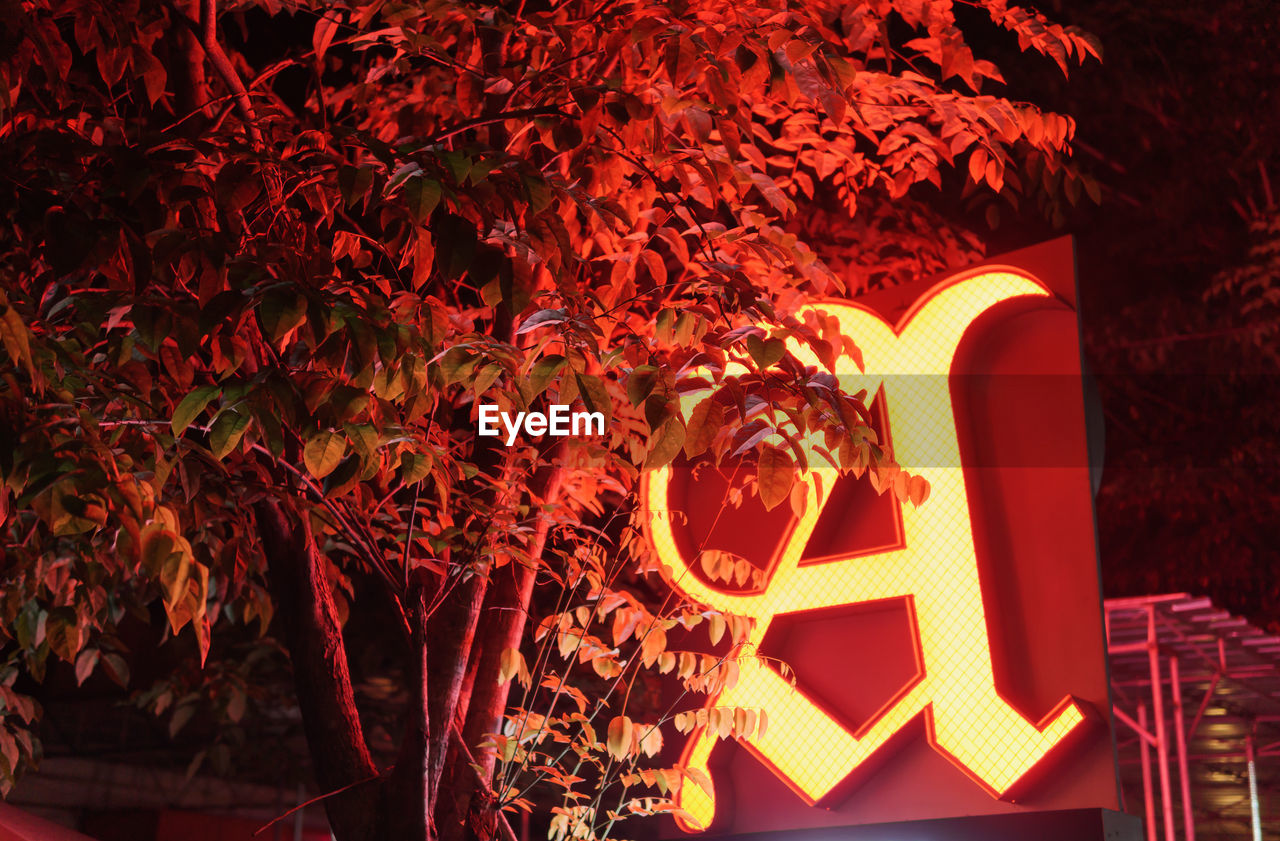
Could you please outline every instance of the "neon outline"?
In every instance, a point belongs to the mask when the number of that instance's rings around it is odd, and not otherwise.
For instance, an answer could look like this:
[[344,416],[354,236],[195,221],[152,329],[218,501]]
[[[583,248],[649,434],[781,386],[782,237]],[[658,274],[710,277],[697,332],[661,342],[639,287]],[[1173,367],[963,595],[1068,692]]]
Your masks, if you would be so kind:
[[[1033,724],[999,696],[995,683],[956,426],[948,379],[960,339],[976,318],[1000,302],[1023,296],[1045,297],[1050,293],[1035,280],[1014,269],[984,267],[939,284],[919,299],[892,327],[873,311],[850,303],[821,303],[802,310],[839,318],[841,332],[853,338],[864,355],[865,374],[843,355],[836,362],[844,390],[876,393],[888,376],[900,378],[884,390],[897,460],[930,481],[933,493],[923,506],[901,511],[905,547],[818,563],[798,562],[826,502],[811,471],[802,476],[807,506],[774,552],[767,588],[753,593],[728,593],[699,580],[679,549],[666,509],[671,468],[652,471],[641,485],[646,533],[660,560],[674,570],[685,570],[669,581],[681,594],[705,606],[756,618],[748,643],[757,648],[775,615],[905,596],[912,605],[918,657],[924,672],[853,733],[768,667],[752,659],[741,660],[738,684],[707,701],[707,706],[765,707],[770,716],[767,734],[741,739],[749,749],[810,804],[818,802],[912,720],[923,714],[929,744],[995,798],[1003,795],[1086,719],[1081,706],[1068,695],[1041,721]],[[695,832],[710,825],[715,813],[715,795],[688,784],[676,801],[694,821],[677,820],[683,830]],[[708,772],[707,763],[716,738],[695,730],[681,755],[681,764]],[[819,365],[812,351],[789,338],[789,349],[806,364]],[[681,395],[686,417],[701,393]],[[950,418],[927,428],[911,418]]]

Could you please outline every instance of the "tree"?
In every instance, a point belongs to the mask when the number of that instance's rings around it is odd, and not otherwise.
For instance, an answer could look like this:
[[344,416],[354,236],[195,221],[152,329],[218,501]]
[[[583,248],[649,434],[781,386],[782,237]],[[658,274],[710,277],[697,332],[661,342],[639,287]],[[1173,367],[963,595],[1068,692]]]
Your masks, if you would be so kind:
[[[665,649],[665,631],[700,623],[740,640],[742,622],[681,605],[649,605],[620,587],[622,571],[645,558],[626,500],[639,474],[678,457],[717,460],[759,453],[747,488],[771,507],[787,502],[807,434],[821,435],[832,463],[904,492],[890,453],[869,441],[866,402],[791,352],[803,344],[828,365],[853,343],[791,314],[801,302],[960,263],[975,247],[962,233],[925,238],[932,215],[912,197],[926,184],[1035,195],[1042,180],[1021,181],[1026,166],[1082,184],[1068,156],[1072,119],[986,92],[1002,84],[999,68],[973,54],[950,1],[777,5],[623,2],[242,4],[23,0],[6,5],[2,74],[4,183],[0,333],[9,361],[0,392],[5,654],[3,758],[7,785],[39,752],[31,733],[38,711],[17,684],[62,660],[83,680],[97,668],[128,685],[130,661],[118,631],[131,615],[193,640],[201,664],[254,624],[287,649],[316,779],[338,839],[494,836],[531,779],[550,778],[564,795],[552,832],[580,837],[609,833],[618,815],[671,808],[660,795],[683,780],[636,764],[658,746],[610,688],[592,704],[566,678],[574,661],[611,686],[632,687],[642,670],[677,671],[692,690],[728,676],[734,653],[693,660]],[[371,752],[344,645],[342,619],[353,609],[379,611],[403,638],[405,703],[394,757]],[[1099,53],[1091,38],[1002,0],[981,0],[960,11],[987,38],[1003,33],[1062,67]],[[580,440],[522,439],[511,446],[475,431],[481,402],[512,412],[570,403],[607,416],[607,432]],[[512,676],[528,676],[527,614],[536,613],[538,638],[571,662],[534,661],[550,685],[502,722]],[[678,411],[679,372],[701,365],[718,390],[687,418]],[[824,260],[808,240],[834,230],[844,249]],[[227,711],[244,714],[243,686],[225,686]],[[750,572],[719,558],[709,568],[740,576]],[[534,595],[546,586],[560,601],[542,609]],[[658,798],[627,797],[628,788],[653,785]],[[609,641],[591,627],[609,618]]]

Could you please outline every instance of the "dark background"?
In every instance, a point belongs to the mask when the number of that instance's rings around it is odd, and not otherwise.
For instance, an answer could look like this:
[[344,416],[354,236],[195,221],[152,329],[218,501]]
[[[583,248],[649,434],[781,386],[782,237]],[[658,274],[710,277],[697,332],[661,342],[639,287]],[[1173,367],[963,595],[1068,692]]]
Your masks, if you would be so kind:
[[[1106,426],[1105,463],[1097,504],[1104,592],[1108,597],[1182,591],[1211,596],[1220,606],[1280,630],[1280,389],[1277,350],[1280,346],[1280,225],[1275,198],[1280,189],[1280,58],[1280,7],[1270,0],[1091,0],[1059,2],[1045,6],[1044,12],[1097,34],[1105,48],[1103,65],[1091,62],[1064,80],[1055,67],[1024,61],[1025,74],[1008,77],[1011,89],[1073,116],[1077,122],[1076,158],[1103,184],[1102,203],[1067,204],[1061,228],[1025,209],[1016,218],[1006,205],[996,228],[979,225],[991,255],[1066,231],[1076,236],[1085,354],[1098,382]],[[973,218],[973,203],[951,211]]]

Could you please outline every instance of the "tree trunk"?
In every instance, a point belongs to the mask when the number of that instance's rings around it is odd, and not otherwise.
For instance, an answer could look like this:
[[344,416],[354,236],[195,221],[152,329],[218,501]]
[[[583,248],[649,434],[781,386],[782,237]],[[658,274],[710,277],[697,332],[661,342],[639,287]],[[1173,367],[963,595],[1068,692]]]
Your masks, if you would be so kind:
[[430,740],[429,785],[433,800],[439,788],[449,744],[449,738],[475,637],[476,629],[488,581],[487,570],[475,570],[471,576],[458,584],[454,593],[449,596],[427,623],[427,637],[436,650],[449,653],[447,659],[436,664],[427,696],[427,708],[430,719],[438,724]]
[[303,724],[319,787],[325,793],[336,792],[323,800],[331,828],[339,841],[382,841],[373,819],[378,812],[379,788],[377,772],[367,747],[354,700],[346,654],[333,596],[323,559],[315,545],[307,515],[288,517],[279,501],[267,497],[253,505],[268,564],[268,577],[286,647],[289,651]]
[[[428,582],[430,576],[421,570],[416,570],[410,579],[406,602],[407,617],[411,631],[410,645],[411,663],[406,675],[409,693],[405,730],[394,770],[388,779],[383,795],[384,806],[379,838],[430,841],[434,834],[431,822],[431,813],[436,797],[431,785],[429,769],[432,752],[432,729],[428,706],[428,682],[427,607],[430,600]],[[437,724],[437,729],[448,731],[448,726]]]
[[[483,612],[483,628],[477,641],[475,666],[462,734],[463,752],[455,751],[448,756],[448,776],[455,784],[451,792],[442,791],[438,806],[438,827],[441,841],[460,841],[476,837],[470,828],[476,825],[478,816],[492,810],[493,802],[491,788],[495,763],[494,751],[477,748],[486,734],[497,731],[507,704],[510,682],[499,683],[500,660],[503,650],[518,647],[523,636],[536,575],[550,527],[550,519],[544,516],[539,519],[527,549],[531,565],[510,564],[493,574]],[[534,478],[531,489],[534,504],[554,503],[558,498],[563,472],[560,466],[545,466]],[[464,763],[479,767],[478,775],[464,774],[460,765]],[[474,752],[474,758],[465,751],[468,747]]]

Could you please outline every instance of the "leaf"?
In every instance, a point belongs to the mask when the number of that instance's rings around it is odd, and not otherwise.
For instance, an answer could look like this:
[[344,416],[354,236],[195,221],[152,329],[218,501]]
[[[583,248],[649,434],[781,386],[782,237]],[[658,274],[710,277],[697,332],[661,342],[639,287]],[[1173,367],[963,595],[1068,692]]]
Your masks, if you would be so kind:
[[322,72],[324,55],[332,42],[339,26],[338,13],[334,11],[329,11],[317,20],[313,33],[312,40],[316,65]]
[[60,607],[50,612],[46,621],[45,637],[52,651],[60,658],[68,663],[74,663],[84,641],[84,637],[79,626],[76,611],[69,607]]
[[654,757],[658,755],[662,748],[663,744],[663,738],[660,728],[655,725],[648,725],[644,730],[639,739],[639,746],[642,753],[648,757]]
[[423,227],[418,230],[415,237],[415,243],[412,253],[413,272],[411,282],[415,290],[421,289],[430,279],[435,263],[435,249],[434,240],[431,233],[427,228]]
[[433,457],[430,452],[416,453],[406,451],[401,454],[400,461],[401,480],[407,485],[417,484],[429,474],[433,463]]
[[321,431],[309,439],[304,447],[303,456],[304,464],[311,475],[318,479],[325,477],[336,468],[345,453],[347,444],[345,437],[329,431]]
[[685,455],[691,459],[697,457],[707,450],[724,424],[724,408],[712,398],[708,397],[695,406],[685,430],[685,436],[683,444]]
[[612,414],[612,405],[603,382],[597,376],[586,374],[575,374],[575,378],[581,399],[589,412],[601,412],[606,420],[606,429]]
[[[5,776],[2,772],[7,770],[7,775],[10,779],[15,776],[20,758],[17,742],[7,727],[0,727],[0,751],[5,761],[5,765],[0,770],[0,776]],[[5,796],[9,793],[5,791]]]
[[234,723],[239,723],[242,719],[246,710],[247,704],[247,695],[245,691],[238,689],[233,690],[232,695],[226,706],[226,711],[228,719]]
[[660,288],[666,285],[667,279],[667,273],[664,262],[660,256],[654,251],[646,249],[640,252],[640,257],[645,264],[654,285]]
[[159,576],[160,582],[166,593],[165,604],[172,612],[187,593],[191,567],[192,557],[189,545],[185,539],[178,538],[177,549],[169,554],[162,563]]
[[357,167],[345,165],[339,169],[338,180],[340,192],[344,199],[346,208],[350,209],[366,195],[372,185],[374,171],[371,165]]
[[306,298],[299,294],[293,294],[282,291],[276,291],[263,296],[257,310],[266,334],[273,342],[278,342],[291,331],[301,325],[306,318]]
[[439,182],[424,175],[418,174],[408,179],[405,186],[404,195],[410,214],[416,223],[424,225],[428,222],[432,213],[438,205],[442,194],[442,186]]
[[607,733],[607,750],[615,759],[622,760],[630,753],[633,733],[633,724],[627,716],[616,716],[610,722]]
[[747,338],[747,344],[748,352],[762,371],[779,362],[785,354],[785,344],[782,339],[774,338],[763,340],[756,334],[750,334]]
[[647,668],[653,665],[661,654],[666,651],[667,637],[665,630],[660,626],[654,625],[647,629],[641,643],[642,664]]
[[187,703],[175,709],[169,725],[169,732],[170,738],[174,738],[192,718],[196,710],[194,703]]
[[727,626],[724,617],[717,613],[713,613],[708,620],[708,633],[709,639],[712,645],[717,645],[723,636]]
[[660,380],[660,370],[654,365],[641,365],[632,370],[627,379],[626,388],[627,396],[633,406],[638,406],[653,390],[655,386]]
[[643,465],[644,470],[653,470],[664,466],[672,461],[681,450],[685,440],[685,427],[678,416],[673,416],[668,418],[650,435],[649,450]]
[[538,360],[530,371],[529,380],[532,391],[532,396],[540,395],[546,388],[550,382],[565,366],[567,361],[563,355],[550,355]]
[[33,369],[27,329],[16,311],[8,305],[7,298],[0,292],[0,339],[3,343],[12,360],[15,364],[22,363],[30,373]]
[[683,769],[685,775],[699,786],[709,797],[714,795],[711,779],[705,772],[698,768],[690,766]]
[[125,660],[115,653],[104,653],[101,658],[101,666],[110,679],[122,688],[128,689],[130,677],[130,670]]
[[78,686],[83,685],[85,681],[92,673],[99,660],[100,653],[98,649],[94,648],[87,648],[81,651],[75,662],[75,675]]
[[508,683],[513,677],[527,672],[527,667],[523,656],[519,650],[514,648],[508,648],[503,651],[500,656],[499,683]]
[[766,509],[771,510],[787,499],[795,480],[795,470],[790,456],[784,449],[766,444],[761,451],[758,467],[759,496]]
[[228,410],[221,413],[215,421],[210,432],[210,448],[215,458],[220,460],[235,449],[241,440],[250,423],[251,417],[232,410]]
[[216,386],[202,386],[189,393],[177,406],[171,419],[171,428],[175,436],[180,436],[209,404],[214,399],[221,394],[221,389]]
[[929,482],[921,476],[917,475],[910,476],[907,494],[912,504],[917,507],[924,503],[929,497],[931,489]]
[[522,335],[538,327],[561,323],[568,319],[567,309],[544,309],[534,313],[524,320],[520,328],[516,331],[516,335]]
[[164,95],[167,78],[167,74],[164,66],[152,53],[135,45],[132,54],[134,61],[134,75],[141,75],[149,103],[153,105]]

